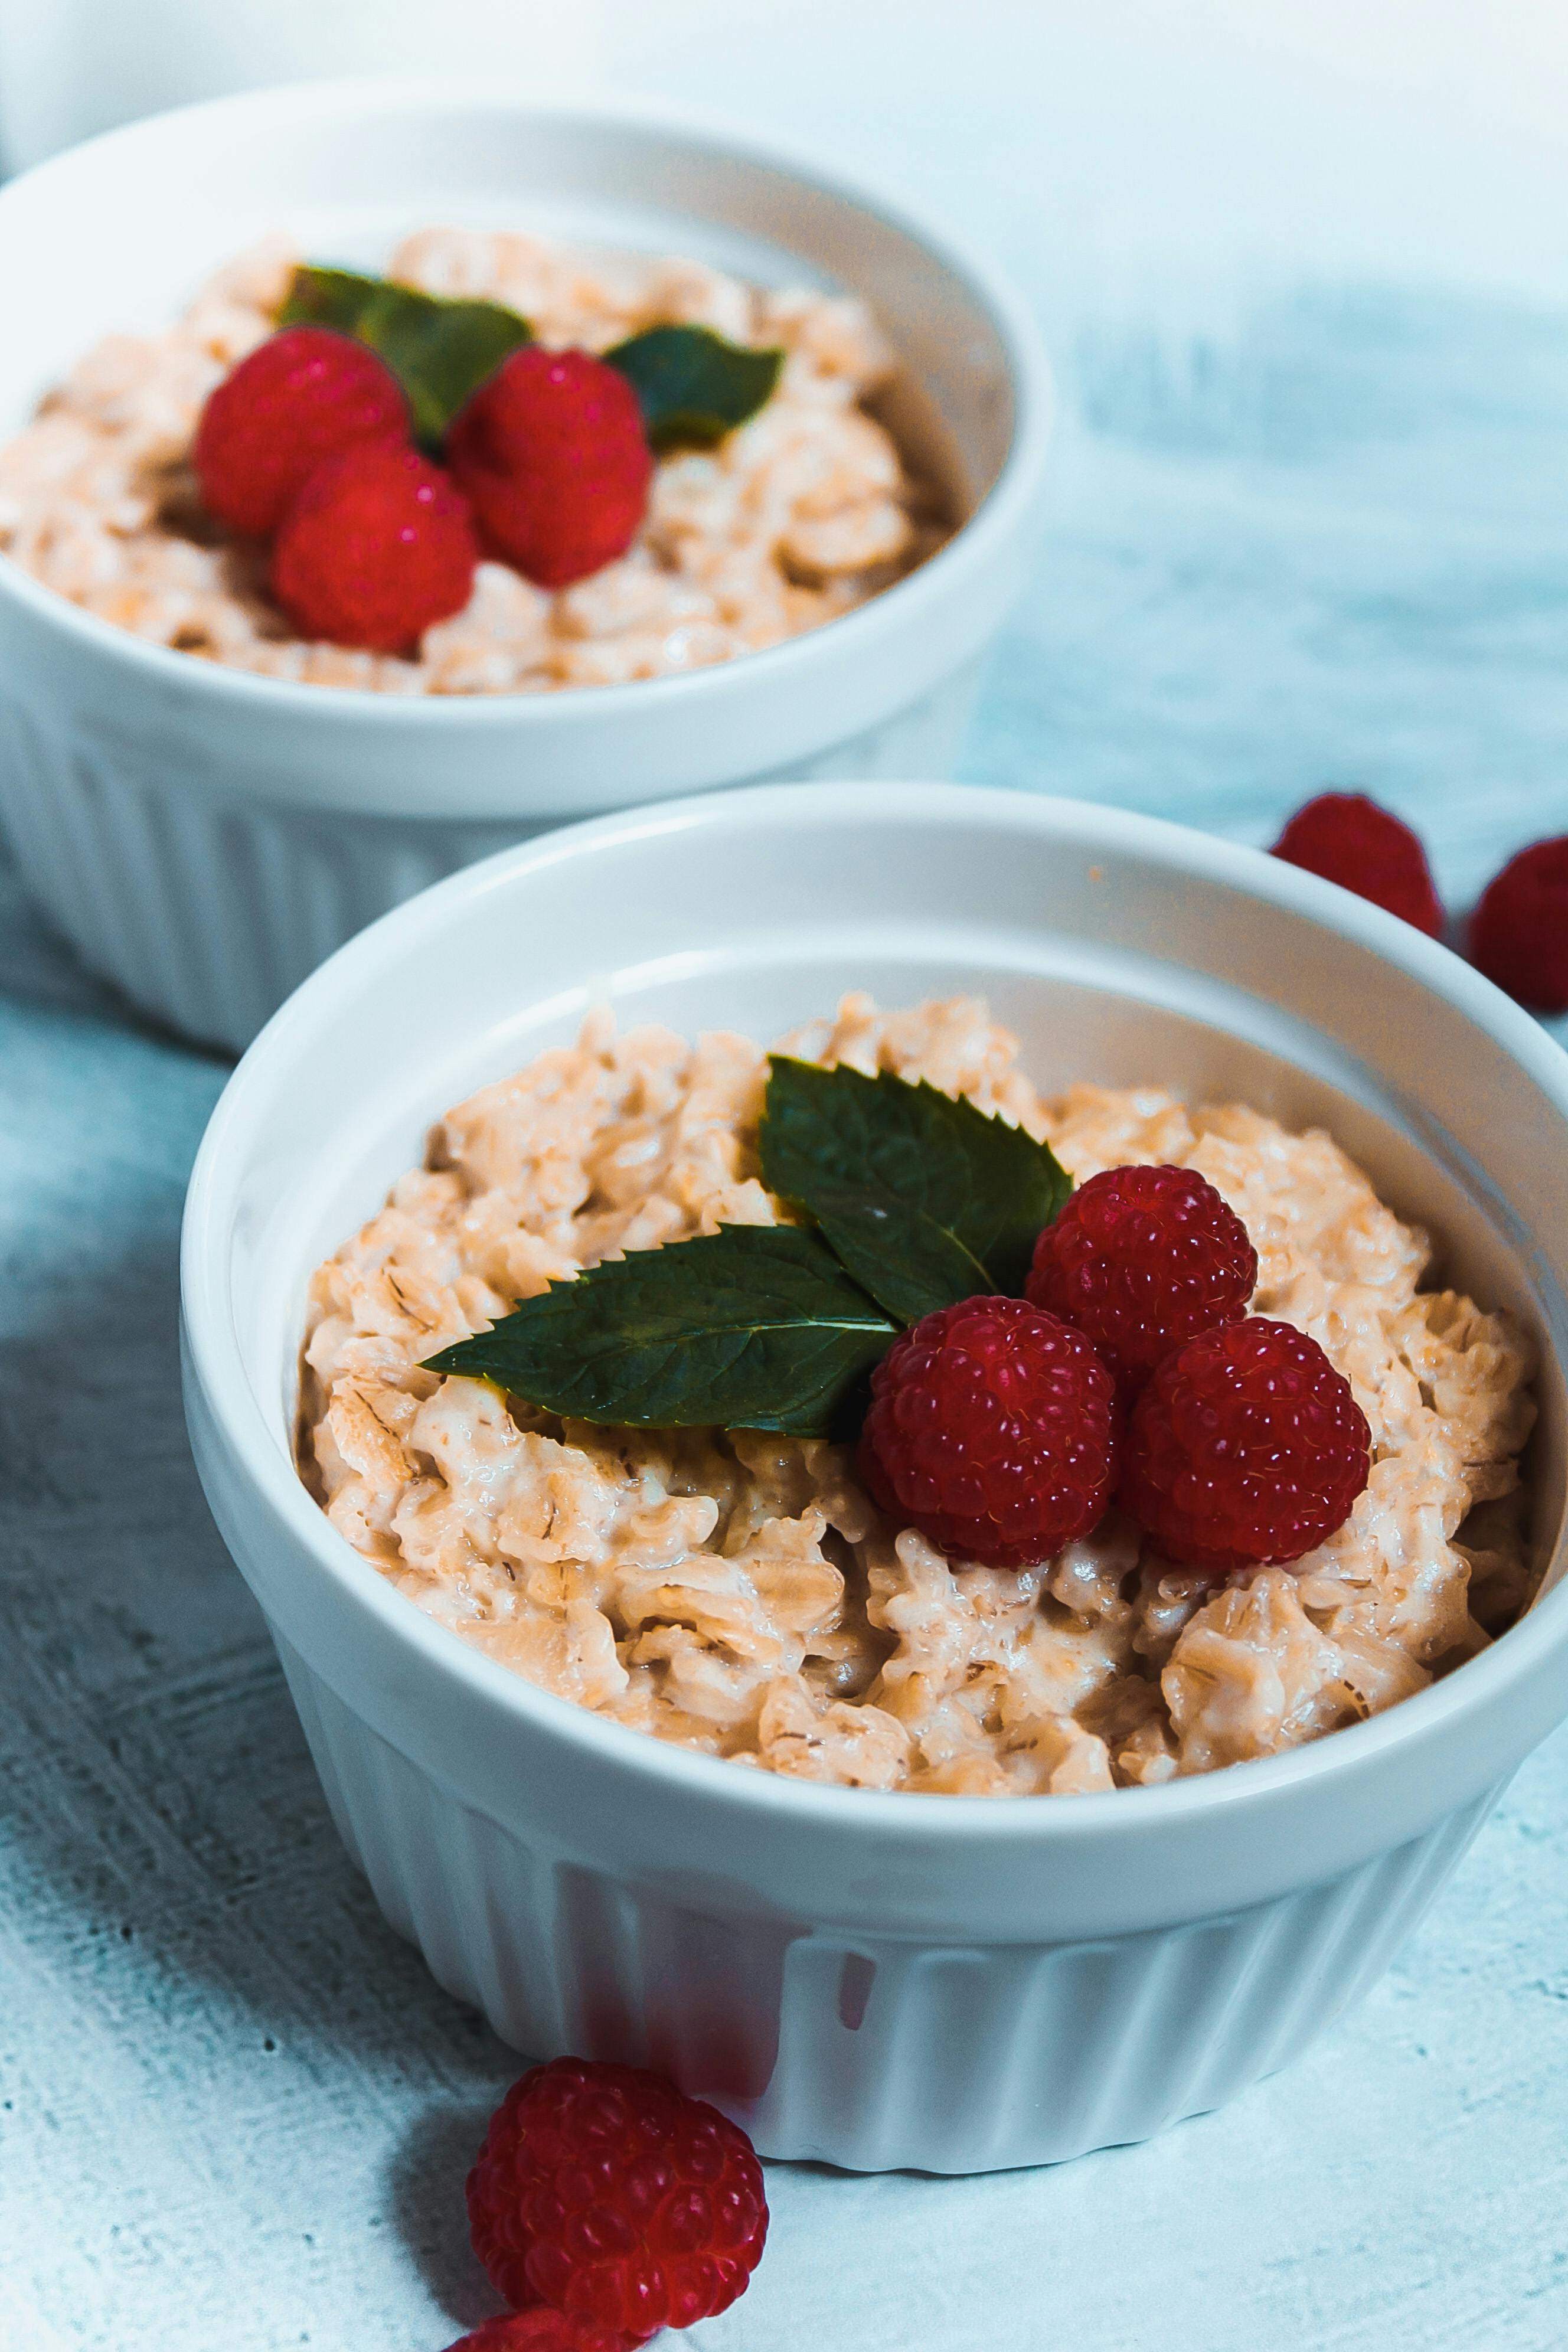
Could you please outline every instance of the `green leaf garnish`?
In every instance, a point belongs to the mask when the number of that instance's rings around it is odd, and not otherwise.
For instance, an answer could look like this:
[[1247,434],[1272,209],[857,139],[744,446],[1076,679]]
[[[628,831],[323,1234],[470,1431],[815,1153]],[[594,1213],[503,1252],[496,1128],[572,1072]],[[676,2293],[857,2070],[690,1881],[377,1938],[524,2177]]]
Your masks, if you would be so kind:
[[332,329],[374,350],[396,376],[408,400],[416,438],[431,449],[438,446],[450,423],[475,390],[514,352],[533,340],[528,321],[502,305],[482,300],[441,299],[380,278],[333,268],[299,268],[279,316],[280,326],[310,323]]
[[1071,1191],[1070,1180],[1049,1149],[1021,1129],[925,1084],[773,1055],[760,1133],[763,1180],[769,1189],[809,1215],[848,1271],[889,1313],[905,1324],[979,1291],[1022,1292],[1038,1233],[1057,1216]]
[[827,1435],[845,1395],[885,1351],[897,1329],[844,1270],[820,1235],[796,1227],[724,1226],[716,1234],[611,1260],[526,1302],[490,1328],[429,1359],[424,1369],[494,1381],[542,1409],[600,1423],[660,1427],[708,1425],[774,1431],[799,1436]]
[[1072,1187],[1053,1152],[1021,1130],[926,1084],[772,1055],[759,1138],[764,1183],[815,1221],[812,1227],[722,1226],[716,1234],[629,1254],[552,1286],[485,1331],[427,1360],[424,1370],[491,1381],[542,1410],[602,1424],[763,1429],[800,1436],[845,1435],[863,1407],[866,1379],[902,1326],[980,1291],[1022,1292],[1038,1233],[1058,1215]]
[[680,445],[709,448],[759,411],[774,390],[785,354],[780,349],[760,350],[733,343],[709,328],[688,324],[668,324],[651,328],[604,352],[604,360],[627,377],[637,395],[649,444],[658,451]]

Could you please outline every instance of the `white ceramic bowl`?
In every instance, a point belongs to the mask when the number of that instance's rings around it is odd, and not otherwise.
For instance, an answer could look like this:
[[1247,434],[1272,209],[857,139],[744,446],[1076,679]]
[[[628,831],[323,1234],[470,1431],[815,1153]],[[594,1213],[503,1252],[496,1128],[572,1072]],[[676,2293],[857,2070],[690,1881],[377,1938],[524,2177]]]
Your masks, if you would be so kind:
[[1503,1782],[1568,1706],[1568,1591],[1557,1585],[1488,1653],[1413,1700],[1289,1755],[1160,1787],[1072,1798],[968,1799],[817,1788],[679,1751],[535,1690],[412,1607],[339,1537],[298,1481],[289,1454],[306,1282],[312,1267],[376,1207],[443,1108],[572,1033],[585,1006],[608,997],[624,1017],[773,1034],[862,985],[890,1004],[961,988],[984,990],[1037,1081],[1158,1079],[1332,1128],[1397,1205],[1441,1235],[1444,1269],[1528,1318],[1543,1341],[1535,1536],[1556,1577],[1563,1557],[1568,1057],[1449,952],[1356,898],[1266,856],[1151,820],[1068,803],[940,786],[762,789],[685,801],[571,829],[455,877],[376,925],[309,981],[250,1050],[217,1107],[191,1183],[183,1263],[188,1412],[198,1467],[219,1526],[269,1621],[338,1825],[389,1918],[517,2048],[648,2060],[730,2110],[773,2155],[948,2171],[1023,2165],[1145,2136],[1278,2066],[1375,1977],[1450,1870]]
[[104,331],[163,325],[209,271],[270,229],[290,230],[307,253],[378,266],[399,234],[427,222],[519,226],[703,258],[761,281],[835,284],[868,299],[906,362],[897,428],[946,471],[965,524],[935,560],[851,615],[769,651],[679,677],[544,696],[405,698],[261,679],[148,644],[83,612],[0,556],[0,813],[31,890],[88,961],[153,1013],[197,1037],[240,1047],[314,964],[374,917],[464,863],[563,821],[668,793],[761,778],[950,772],[968,712],[980,654],[1035,558],[1051,402],[1047,369],[1030,320],[989,269],[895,205],[747,137],[643,110],[552,110],[491,92],[380,83],[297,86],[183,110],[94,140],[0,188],[0,436],[22,425],[41,394]]

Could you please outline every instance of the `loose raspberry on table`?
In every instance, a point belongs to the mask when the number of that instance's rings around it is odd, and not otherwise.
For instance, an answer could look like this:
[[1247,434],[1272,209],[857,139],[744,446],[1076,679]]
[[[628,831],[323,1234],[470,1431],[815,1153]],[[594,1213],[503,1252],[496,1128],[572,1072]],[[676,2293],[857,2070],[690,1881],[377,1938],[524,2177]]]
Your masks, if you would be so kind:
[[1093,1343],[1127,1391],[1142,1383],[1173,1348],[1205,1329],[1241,1318],[1257,1282],[1258,1259],[1243,1222],[1199,1172],[1180,1167],[1128,1165],[1105,1171],[1081,1184],[1037,1243],[1026,1294],[1037,1306],[1079,1328]]
[[446,460],[471,504],[489,545],[538,585],[557,590],[596,571],[626,552],[645,513],[653,465],[637,395],[624,375],[587,352],[530,345],[512,354],[464,406],[447,436]]
[[462,609],[470,594],[479,553],[466,501],[443,472],[411,448],[371,446],[349,450],[317,468],[287,512],[275,541],[270,579],[274,595],[302,636],[390,653],[408,650],[426,628]]
[[1340,1528],[1368,1481],[1371,1432],[1348,1384],[1315,1340],[1289,1324],[1255,1317],[1203,1333],[1167,1358],[1143,1391],[1131,1416],[1120,1500],[1165,1557],[1176,1563],[1222,1574],[1298,1559]]
[[1443,911],[1422,844],[1413,830],[1395,815],[1362,793],[1328,793],[1310,800],[1291,816],[1273,848],[1273,856],[1349,889],[1401,918],[1432,938],[1442,936]]
[[298,326],[277,332],[241,361],[209,396],[198,425],[192,459],[204,502],[214,516],[235,532],[269,536],[311,474],[323,461],[354,446],[406,444],[411,428],[406,401],[394,374],[373,352],[346,337],[317,326]]
[[509,2313],[486,2322],[448,2347],[448,2352],[636,2352],[636,2347],[646,2339],[600,2326],[597,2323],[563,2314],[543,2305],[535,2305],[523,2311]]
[[1516,854],[1488,886],[1470,920],[1468,942],[1471,956],[1479,970],[1522,1004],[1543,1013],[1568,1012],[1568,835],[1539,841]]
[[1097,1523],[1110,1495],[1118,1454],[1119,1412],[1112,1375],[1084,1334],[1024,1299],[984,1294],[930,1314],[900,1337],[876,1368],[858,1456],[863,1479],[881,1511],[899,1523],[912,1526],[950,1556],[999,1568],[1043,1562]]
[[537,2302],[641,2340],[661,2326],[685,2327],[723,2310],[743,2292],[763,2252],[769,2221],[761,2167],[744,2133],[706,2103],[689,2098],[656,2074],[627,2066],[566,2058],[531,2070],[514,2085],[497,2112],[467,2186],[473,2248],[500,2294],[517,2306]]

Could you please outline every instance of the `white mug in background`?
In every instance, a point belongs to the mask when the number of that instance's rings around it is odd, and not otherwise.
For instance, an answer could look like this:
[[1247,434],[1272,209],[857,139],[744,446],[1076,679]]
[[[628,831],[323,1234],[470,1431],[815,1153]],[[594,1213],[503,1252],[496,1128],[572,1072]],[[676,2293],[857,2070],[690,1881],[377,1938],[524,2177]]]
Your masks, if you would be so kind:
[[363,73],[482,75],[493,87],[513,82],[532,96],[583,93],[600,78],[602,0],[447,0],[436,10],[417,0],[0,0],[0,174],[26,169],[59,150],[121,123],[194,100],[275,83]]

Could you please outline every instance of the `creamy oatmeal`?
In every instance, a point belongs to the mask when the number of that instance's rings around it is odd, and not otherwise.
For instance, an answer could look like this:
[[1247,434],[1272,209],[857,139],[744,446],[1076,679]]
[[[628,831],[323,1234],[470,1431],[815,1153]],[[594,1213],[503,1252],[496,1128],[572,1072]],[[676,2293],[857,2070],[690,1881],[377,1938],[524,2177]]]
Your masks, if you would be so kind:
[[1420,1288],[1429,1250],[1324,1132],[1292,1133],[1242,1104],[1190,1108],[1156,1086],[1120,1091],[1082,1084],[1048,1101],[1017,1067],[1016,1042],[972,999],[887,1014],[852,995],[836,1015],[787,1042],[798,1055],[929,1081],[1047,1138],[1076,1180],[1128,1161],[1185,1163],[1201,1171],[1246,1222],[1260,1259],[1254,1308],[1309,1331],[1351,1383],[1373,1434],[1371,1481],[1341,1531],[1301,1561],[1215,1590],[1154,1557],[1114,1507],[1090,1537],[1023,1572],[967,1565],[877,1515],[841,1446],[740,1432],[643,1432],[556,1421],[475,1381],[420,1371],[419,1361],[602,1257],[777,1215],[756,1174],[755,1128],[767,1067],[763,1049],[734,1034],[616,1034],[608,1019],[449,1112],[384,1209],[314,1276],[304,1361],[301,1466],[335,1527],[414,1603],[533,1683],[647,1733],[756,1767],[848,1786],[974,1793],[1071,1793],[1153,1782],[1278,1752],[1394,1704],[1463,1662],[1515,1619],[1530,1594],[1517,1459],[1534,1419],[1530,1345],[1515,1323],[1450,1290]]
[[914,567],[946,536],[938,496],[909,472],[891,437],[864,405],[892,375],[893,357],[860,303],[808,290],[762,290],[692,260],[590,253],[536,236],[435,227],[406,238],[389,264],[392,277],[432,294],[491,298],[522,312],[543,344],[603,351],[647,328],[673,322],[709,326],[736,342],[785,350],[779,386],[762,410],[711,451],[678,453],[658,463],[647,513],[627,554],[562,593],[549,593],[500,562],[481,562],[468,607],[426,632],[413,660],[298,639],[266,593],[264,551],[227,541],[201,509],[188,458],[203,404],[228,371],[271,333],[300,256],[279,241],[243,257],[215,277],[175,326],[153,337],[110,336],[90,351],[0,455],[0,547],[37,579],[96,614],[160,644],[279,678],[406,693],[500,693],[621,682],[708,666],[779,642],[847,612]]

